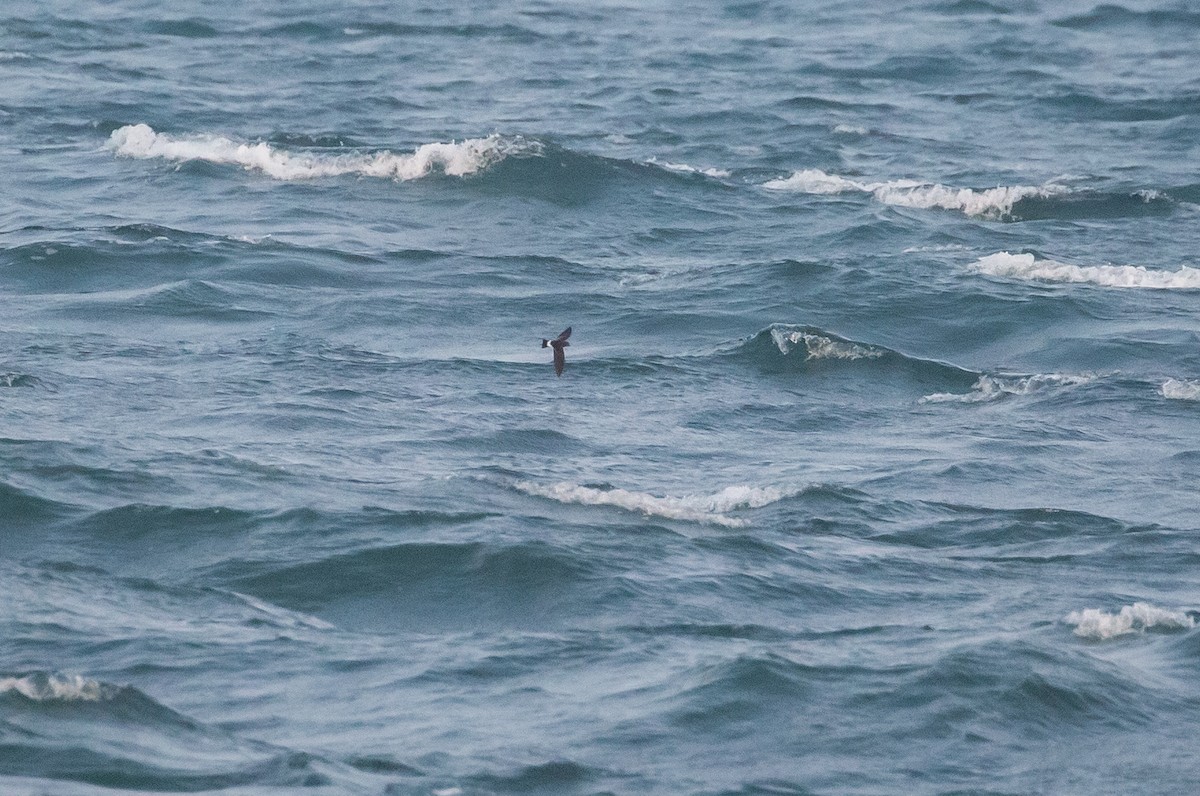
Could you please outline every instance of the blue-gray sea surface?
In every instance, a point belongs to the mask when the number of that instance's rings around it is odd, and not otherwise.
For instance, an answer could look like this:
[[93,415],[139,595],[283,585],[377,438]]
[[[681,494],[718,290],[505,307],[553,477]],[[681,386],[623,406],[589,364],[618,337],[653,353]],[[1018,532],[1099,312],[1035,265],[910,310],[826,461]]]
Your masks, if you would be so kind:
[[[1200,505],[1200,11],[1172,0],[912,0],[881,2],[484,0],[477,3],[281,0],[5,0],[0,22],[0,793],[69,796],[119,792],[261,794],[1149,794],[1193,792],[1200,777]],[[541,341],[573,328],[561,378]]]

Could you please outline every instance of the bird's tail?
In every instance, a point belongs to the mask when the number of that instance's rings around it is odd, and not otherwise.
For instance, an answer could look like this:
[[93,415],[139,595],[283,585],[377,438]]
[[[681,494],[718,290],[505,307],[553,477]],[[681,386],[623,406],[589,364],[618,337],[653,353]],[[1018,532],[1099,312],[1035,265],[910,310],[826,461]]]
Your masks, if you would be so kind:
[[548,347],[550,342],[549,339],[542,338],[542,342],[541,347],[544,348]]

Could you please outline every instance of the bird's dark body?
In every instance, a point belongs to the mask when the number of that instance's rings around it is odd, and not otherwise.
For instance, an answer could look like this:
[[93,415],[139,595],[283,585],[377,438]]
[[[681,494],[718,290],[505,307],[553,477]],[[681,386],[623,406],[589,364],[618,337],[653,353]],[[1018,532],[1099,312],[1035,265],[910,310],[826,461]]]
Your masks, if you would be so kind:
[[573,328],[569,327],[554,339],[542,338],[542,348],[553,347],[553,358],[555,371],[557,376],[561,376],[565,363],[565,359],[564,348],[569,346],[568,338],[570,337]]

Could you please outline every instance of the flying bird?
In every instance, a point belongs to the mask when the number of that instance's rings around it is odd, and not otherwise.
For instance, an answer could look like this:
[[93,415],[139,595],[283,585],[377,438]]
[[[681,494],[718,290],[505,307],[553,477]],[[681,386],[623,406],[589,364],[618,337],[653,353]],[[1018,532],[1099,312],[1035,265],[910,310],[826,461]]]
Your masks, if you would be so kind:
[[542,338],[542,348],[553,347],[553,359],[555,371],[557,376],[561,376],[565,363],[564,348],[569,345],[568,339],[572,331],[570,326],[554,340]]

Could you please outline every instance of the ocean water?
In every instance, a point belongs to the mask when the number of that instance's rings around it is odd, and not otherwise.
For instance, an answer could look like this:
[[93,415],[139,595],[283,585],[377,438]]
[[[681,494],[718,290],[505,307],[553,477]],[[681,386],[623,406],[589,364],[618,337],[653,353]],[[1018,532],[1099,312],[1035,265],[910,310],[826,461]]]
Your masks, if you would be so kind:
[[[1200,775],[1200,519],[1200,12],[1172,0],[905,0],[901,2],[414,2],[7,0],[0,9],[0,786],[3,794],[200,793],[225,794],[1151,794],[1192,792]],[[561,379],[540,340],[573,328]]]

